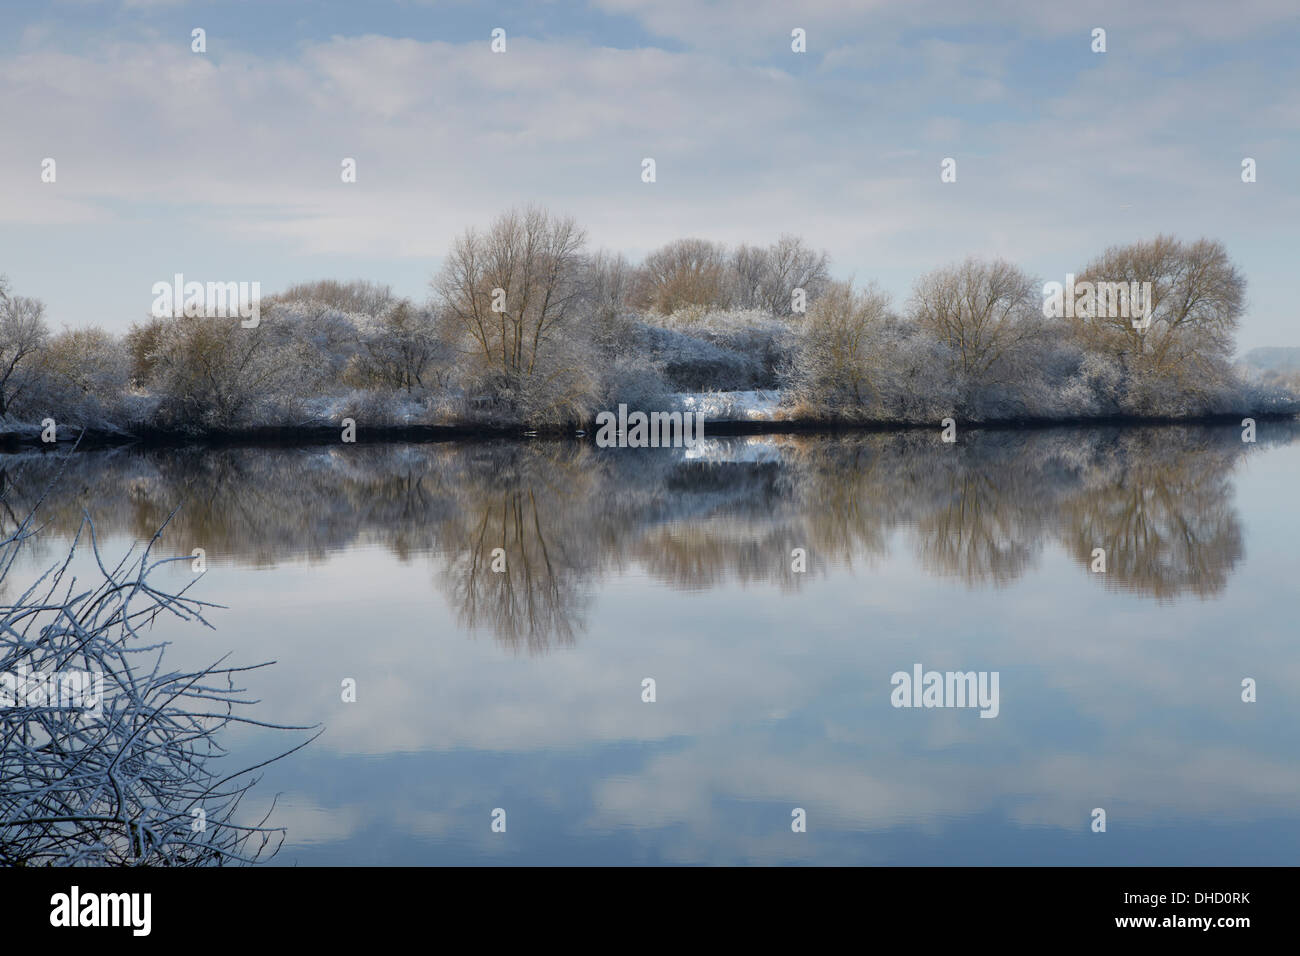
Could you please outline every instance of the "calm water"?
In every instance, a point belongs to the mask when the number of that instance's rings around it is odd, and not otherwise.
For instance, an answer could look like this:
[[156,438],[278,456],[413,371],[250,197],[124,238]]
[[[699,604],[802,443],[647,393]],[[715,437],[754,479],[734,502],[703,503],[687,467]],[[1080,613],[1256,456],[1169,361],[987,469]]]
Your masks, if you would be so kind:
[[[159,547],[177,556],[203,547],[209,565],[196,594],[227,606],[208,616],[216,630],[165,623],[174,664],[277,662],[249,678],[259,720],[325,726],[320,739],[267,769],[244,806],[287,830],[277,864],[483,863],[1294,864],[1300,854],[1300,661],[1295,580],[1300,566],[1300,429],[1264,422],[1257,445],[1242,444],[1236,427],[969,433],[954,447],[929,434],[714,439],[696,450],[617,450],[547,442],[280,449],[169,450],[0,455],[0,483],[15,514],[53,481],[42,541],[18,569],[25,578],[57,559],[86,508],[109,556],[148,536],[177,508]],[[891,674],[923,668],[1000,673],[1000,712],[891,707]],[[232,771],[294,745],[303,734],[245,728],[225,734]],[[163,583],[192,582],[188,563],[160,572]],[[1258,703],[1241,702],[1244,677],[1258,680]],[[791,832],[793,808],[806,810],[807,833]],[[1107,832],[1089,829],[1096,807],[1107,810]],[[807,551],[807,573],[790,570],[795,548]],[[1097,547],[1106,549],[1107,573],[1089,570]],[[506,833],[491,832],[493,809],[506,810]],[[356,680],[357,702],[341,701],[343,679]],[[507,573],[492,572],[493,548],[504,549]],[[642,679],[655,679],[656,702],[642,702]]]

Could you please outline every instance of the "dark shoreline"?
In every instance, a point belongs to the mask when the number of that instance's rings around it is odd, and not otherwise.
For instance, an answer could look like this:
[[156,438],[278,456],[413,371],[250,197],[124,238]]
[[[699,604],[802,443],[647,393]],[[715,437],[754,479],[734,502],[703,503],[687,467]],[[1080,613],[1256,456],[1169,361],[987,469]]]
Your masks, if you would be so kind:
[[[105,430],[89,430],[53,443],[42,442],[37,435],[0,434],[0,453],[33,448],[55,450],[76,445],[82,448],[146,447],[317,446],[342,444],[339,425],[270,426],[202,432],[151,428],[128,434]],[[596,427],[592,422],[581,435],[576,427],[529,428],[518,425],[389,425],[358,428],[355,444],[428,443],[462,440],[485,440],[574,439],[594,442]],[[1239,425],[1248,416],[1261,423],[1300,419],[1295,413],[1237,413],[1176,418],[1135,416],[1119,416],[1061,419],[1035,418],[971,421],[956,419],[958,430],[1008,431],[1059,428]],[[939,422],[842,421],[826,420],[729,420],[706,423],[706,437],[774,434],[822,434],[907,431],[942,428]]]

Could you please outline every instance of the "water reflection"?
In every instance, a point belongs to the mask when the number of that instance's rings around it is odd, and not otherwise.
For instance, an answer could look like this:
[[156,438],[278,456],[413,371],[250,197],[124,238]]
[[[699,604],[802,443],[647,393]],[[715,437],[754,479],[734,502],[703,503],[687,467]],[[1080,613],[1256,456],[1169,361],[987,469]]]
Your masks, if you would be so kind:
[[[425,555],[432,561],[432,583],[456,609],[462,627],[490,629],[504,644],[534,652],[570,643],[585,631],[591,595],[604,579],[633,565],[673,588],[701,591],[731,580],[796,591],[832,567],[877,564],[907,546],[928,573],[958,578],[971,588],[1008,586],[1037,565],[1046,546],[1059,546],[1087,574],[1095,548],[1106,550],[1107,574],[1089,575],[1095,584],[1166,600],[1188,593],[1206,597],[1221,592],[1243,554],[1242,530],[1233,501],[1233,470],[1259,446],[1243,445],[1235,428],[1168,427],[968,433],[960,445],[945,445],[929,432],[715,439],[692,451],[599,449],[575,442],[502,442],[291,449],[257,448],[124,450],[0,456],[0,486],[6,489],[0,523],[12,522],[54,482],[57,491],[41,507],[50,536],[72,535],[89,507],[101,531],[146,539],[175,510],[166,543],[178,556],[202,546],[209,561],[268,567],[289,559],[319,561],[336,550],[380,545],[405,563]],[[1288,422],[1263,429],[1261,444],[1294,442],[1298,426]],[[808,574],[791,573],[793,548],[808,551]],[[504,555],[505,571],[493,571],[493,554]]]
[[[53,482],[40,539],[56,558],[88,507],[115,548],[146,536],[179,508],[159,546],[180,557],[202,546],[213,570],[198,586],[203,597],[227,605],[200,638],[169,630],[176,668],[194,669],[220,657],[277,664],[247,675],[260,720],[326,726],[318,742],[271,768],[245,808],[255,823],[281,793],[273,821],[289,830],[281,863],[577,862],[1286,863],[1297,851],[1293,549],[1300,527],[1294,500],[1295,426],[1271,423],[1247,446],[1233,427],[966,433],[954,448],[925,433],[727,439],[690,452],[602,450],[572,442],[270,449],[160,450],[0,456],[0,478],[18,515]],[[996,721],[958,710],[892,709],[890,674],[914,665],[1001,672],[1002,706]],[[230,727],[223,739],[242,767],[282,748],[255,728]],[[510,808],[508,838],[487,829],[492,807]],[[1089,812],[1106,807],[1112,832],[1092,835]],[[809,832],[789,833],[791,807],[808,809]],[[1259,703],[1240,701],[1242,677],[1259,679]],[[808,574],[790,573],[791,549],[808,549]],[[642,678],[658,679],[658,703],[641,702]],[[1108,574],[1090,573],[1093,549],[1107,550]],[[357,679],[358,702],[340,701],[342,678]],[[190,582],[189,561],[174,565],[169,584]],[[492,571],[494,548],[506,554],[506,571]]]

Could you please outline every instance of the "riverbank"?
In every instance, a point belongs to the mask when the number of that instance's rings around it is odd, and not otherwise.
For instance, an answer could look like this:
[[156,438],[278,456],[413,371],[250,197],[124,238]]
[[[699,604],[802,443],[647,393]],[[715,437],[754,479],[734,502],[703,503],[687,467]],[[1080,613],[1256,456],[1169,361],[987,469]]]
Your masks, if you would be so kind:
[[[312,424],[285,426],[262,426],[199,431],[151,426],[133,430],[59,428],[56,442],[43,441],[38,427],[0,433],[0,452],[38,447],[52,450],[76,445],[83,448],[135,446],[170,447],[203,445],[215,447],[250,446],[288,447],[344,444],[343,429],[338,424]],[[425,424],[356,426],[354,444],[427,443],[464,440],[537,439],[595,441],[596,427],[594,421],[582,426],[531,428],[516,424]],[[955,417],[957,435],[966,430],[1040,430],[1049,428],[1130,427],[1218,425],[1242,426],[1243,419],[1250,418],[1257,423],[1300,420],[1300,414],[1270,412],[1241,412],[1187,417],[1115,416],[1065,419],[1025,418],[977,421]],[[819,420],[815,419],[756,419],[706,420],[704,437],[725,436],[942,430],[940,422]]]

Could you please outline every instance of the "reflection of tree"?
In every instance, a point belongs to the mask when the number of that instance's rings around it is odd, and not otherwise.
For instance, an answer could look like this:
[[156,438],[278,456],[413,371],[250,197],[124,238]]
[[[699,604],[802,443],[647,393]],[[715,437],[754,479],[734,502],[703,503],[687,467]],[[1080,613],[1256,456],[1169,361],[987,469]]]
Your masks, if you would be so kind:
[[539,445],[501,446],[493,456],[466,462],[475,479],[456,483],[456,516],[438,528],[438,537],[449,558],[443,573],[446,589],[463,625],[471,629],[487,624],[508,646],[544,650],[552,640],[569,645],[583,626],[588,594],[583,582],[592,575],[595,546],[580,535],[586,524],[582,513],[599,481],[585,448],[552,455],[539,454]]
[[789,553],[797,545],[786,530],[761,527],[719,516],[702,520],[698,523],[682,522],[649,531],[637,542],[635,553],[639,562],[653,578],[681,590],[705,590],[720,586],[730,577],[744,583],[753,581],[790,589],[798,586],[802,576],[788,573]]
[[1003,492],[990,474],[972,469],[963,469],[948,476],[948,505],[922,517],[917,526],[918,549],[923,566],[933,572],[958,576],[971,585],[988,581],[1002,586],[1018,578],[1031,563],[1040,547],[1039,539],[1025,534],[1018,526],[1017,504]]
[[821,568],[832,561],[850,567],[856,560],[877,561],[887,555],[890,533],[898,519],[898,502],[891,499],[895,466],[900,462],[897,441],[907,441],[906,436],[865,435],[831,440],[801,440],[786,452],[796,467],[791,482],[801,493],[801,538],[816,551]]
[[[147,641],[141,631],[162,617],[203,623],[204,602],[153,588],[148,576],[161,562],[150,557],[150,548],[114,567],[104,565],[89,522],[73,538],[67,559],[49,570],[8,605],[0,605],[0,674],[6,677],[0,715],[0,863],[7,865],[143,865],[196,866],[255,862],[276,850],[284,831],[266,826],[267,817],[246,824],[237,818],[240,801],[257,781],[252,768],[232,771],[221,765],[220,731],[235,723],[266,725],[236,713],[249,703],[234,682],[247,668],[214,665],[197,672],[166,671],[162,666],[165,644]],[[89,588],[73,579],[69,567],[85,530],[102,580]],[[13,573],[16,553],[34,534],[26,518],[15,532],[0,537],[0,580]],[[57,685],[32,680],[33,675],[57,675]]]
[[793,495],[784,480],[787,470],[772,462],[695,462],[673,461],[671,467],[663,468],[654,506],[644,514],[643,525],[629,548],[631,556],[653,578],[680,590],[704,590],[722,585],[728,580],[773,584],[786,590],[797,588],[804,577],[789,573],[789,554],[793,547],[807,547],[807,538],[796,534]]
[[1242,533],[1232,501],[1231,469],[1240,447],[1216,445],[1199,436],[1161,433],[1126,436],[1120,465],[1103,482],[1088,487],[1065,502],[1062,509],[1067,545],[1085,568],[1091,564],[1093,548],[1106,549],[1106,583],[1166,600],[1187,591],[1204,597],[1218,593],[1226,586],[1228,574],[1243,554]]
[[[958,445],[943,445],[932,431],[714,440],[698,459],[674,450],[598,449],[574,442],[498,442],[89,453],[74,454],[43,510],[52,529],[71,535],[90,506],[101,528],[143,538],[180,505],[168,536],[181,556],[203,546],[210,560],[269,564],[374,542],[404,560],[430,560],[438,583],[465,626],[490,628],[506,644],[537,651],[582,633],[593,584],[600,576],[636,568],[675,589],[706,589],[734,581],[794,590],[832,565],[872,564],[887,557],[895,531],[911,532],[921,567],[978,586],[1007,584],[1031,567],[1045,542],[1059,540],[1086,565],[1095,546],[1107,548],[1110,581],[1157,597],[1218,592],[1241,553],[1241,535],[1232,506],[1231,470],[1245,450],[1233,428],[969,430]],[[18,456],[19,466],[0,458],[18,514],[53,476],[50,456]],[[1292,441],[1296,428],[1274,422],[1260,441]],[[808,576],[790,573],[791,549],[808,549]],[[492,571],[493,548],[505,551],[506,571]]]
[[7,501],[7,497],[11,484],[9,470],[0,463],[0,539],[3,539],[16,530],[22,521]]
[[[573,568],[556,564],[558,556],[552,556],[534,489],[503,492],[495,504],[485,503],[470,539],[468,557],[452,565],[456,580],[454,598],[464,625],[473,629],[488,620],[500,638],[514,647],[525,641],[532,650],[544,646],[552,639],[571,645],[581,609]],[[498,548],[504,570],[493,569],[493,552]]]
[[1059,496],[1078,476],[1070,469],[1060,469],[1059,446],[1045,435],[1029,440],[1007,433],[970,433],[963,444],[945,447],[932,440],[924,452],[918,451],[911,485],[926,492],[917,496],[921,510],[915,519],[917,552],[923,567],[932,572],[957,577],[972,587],[984,584],[1004,586],[1019,578],[1037,560]]

